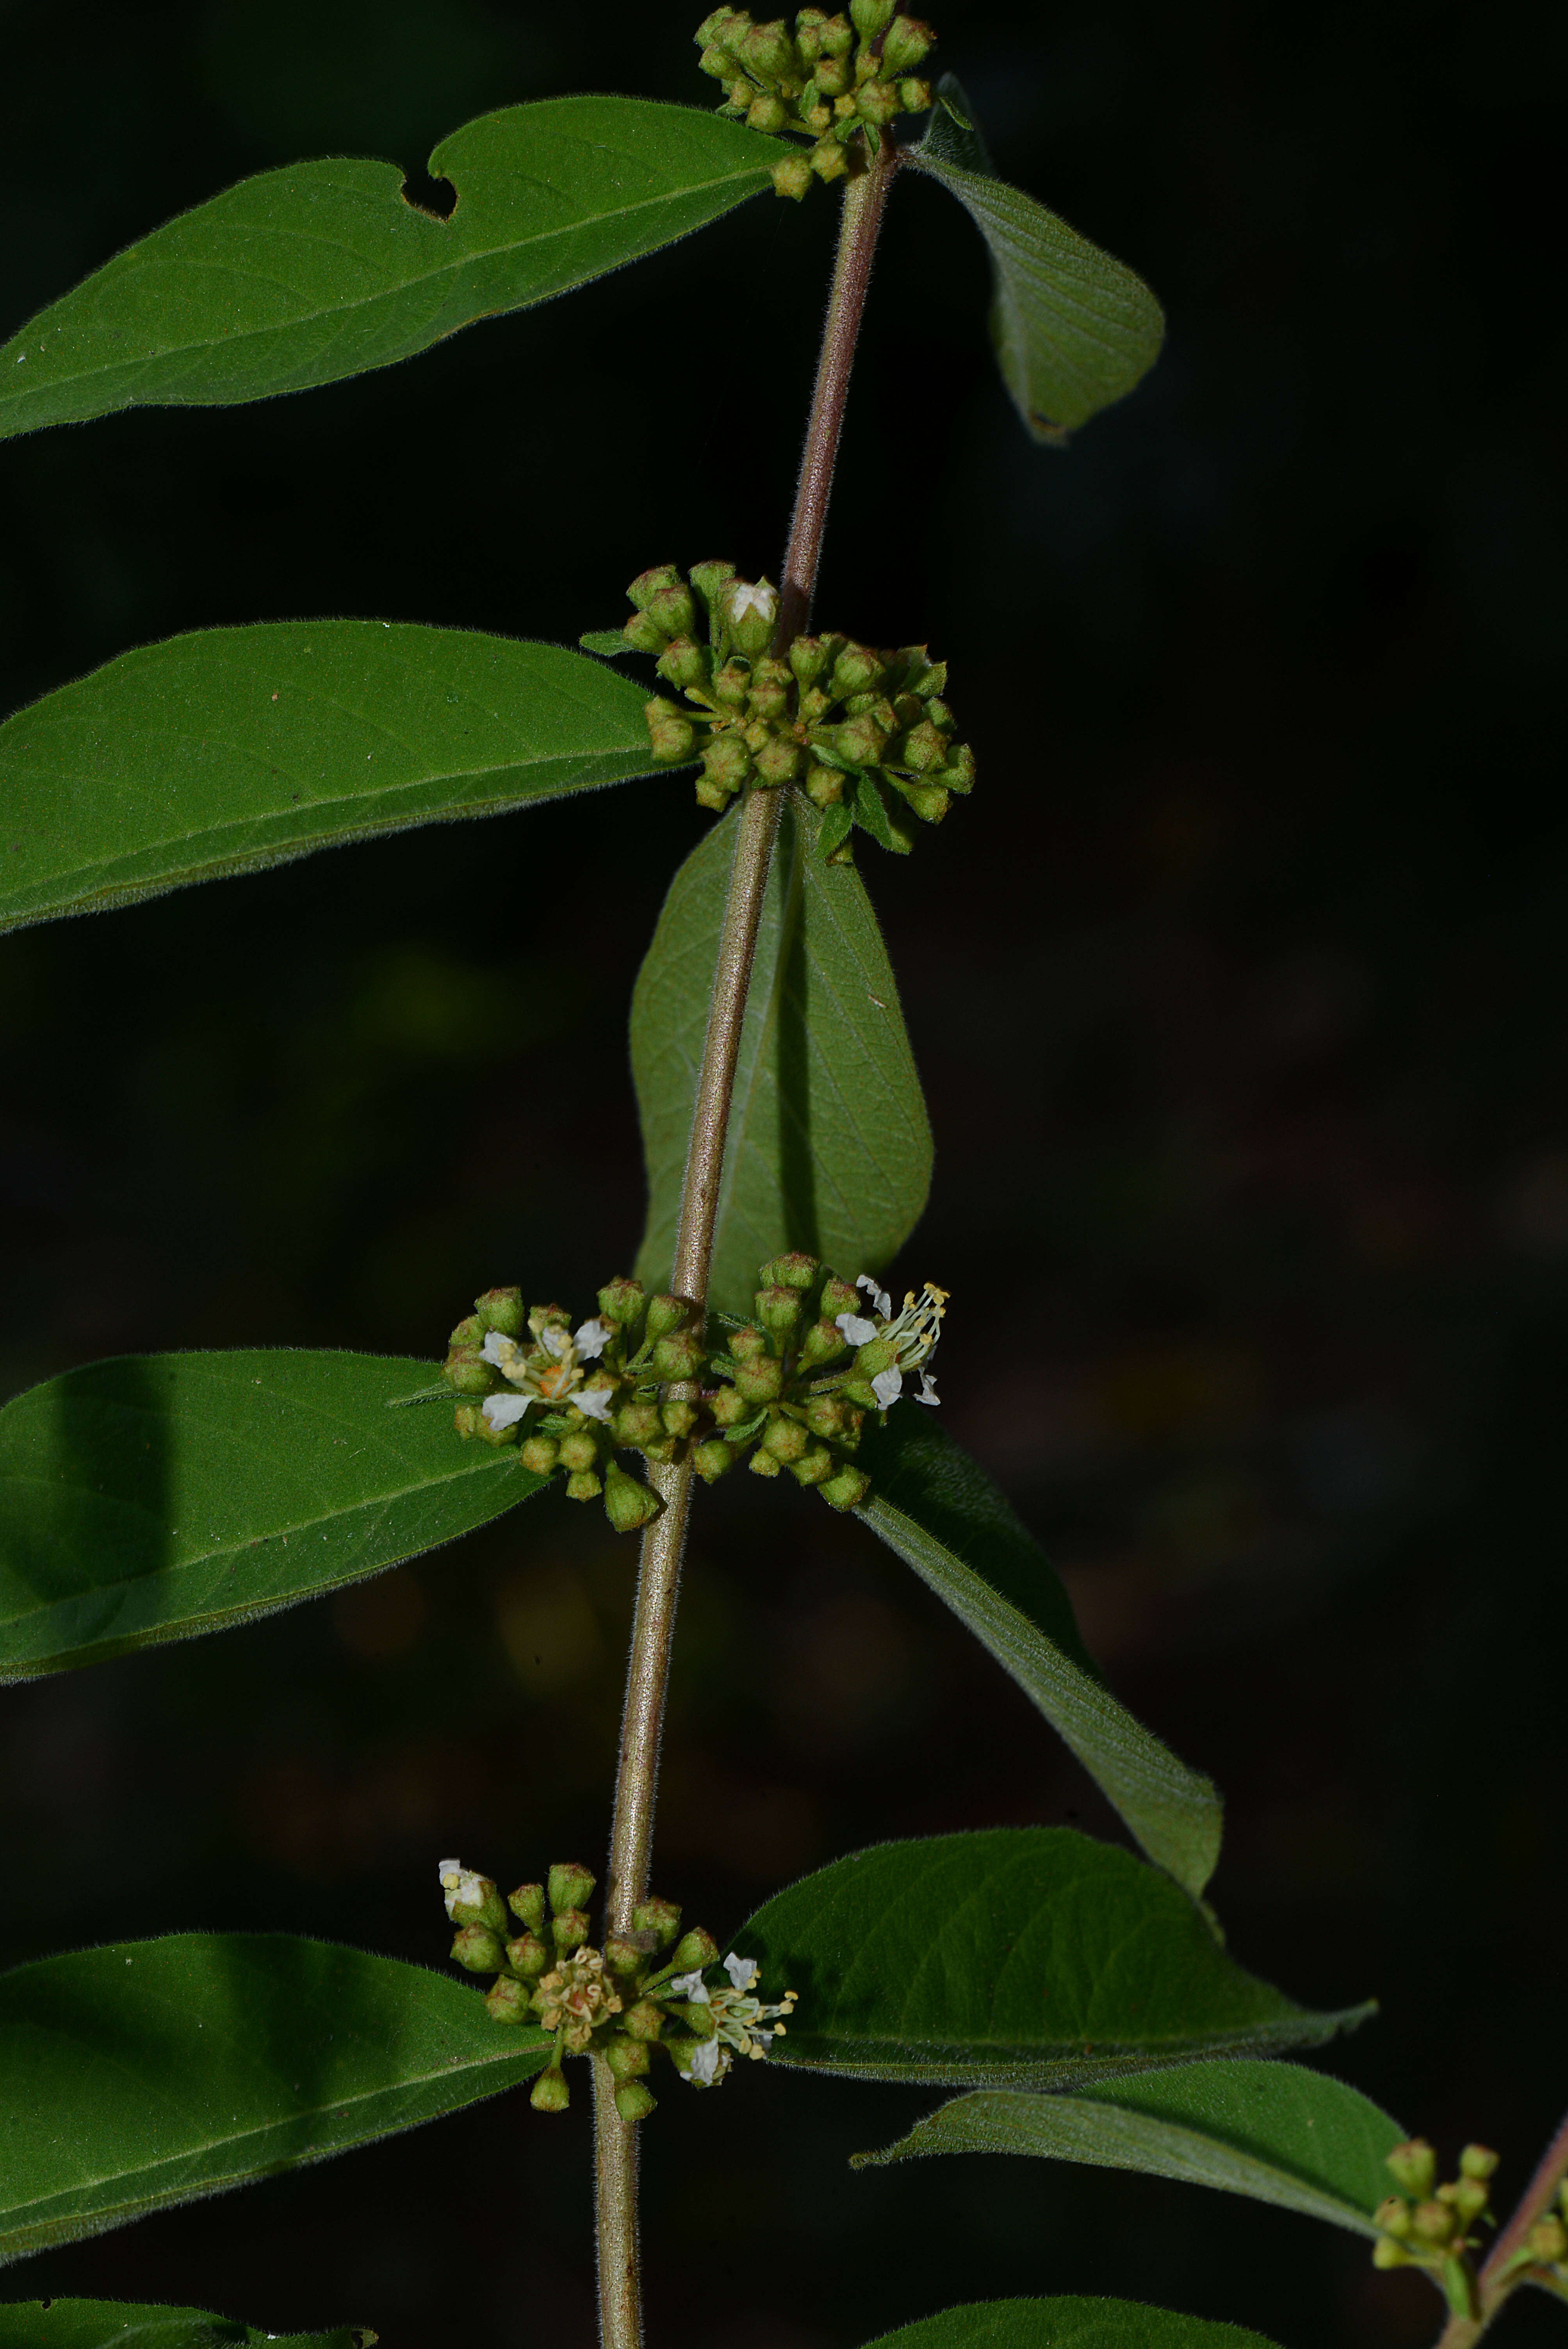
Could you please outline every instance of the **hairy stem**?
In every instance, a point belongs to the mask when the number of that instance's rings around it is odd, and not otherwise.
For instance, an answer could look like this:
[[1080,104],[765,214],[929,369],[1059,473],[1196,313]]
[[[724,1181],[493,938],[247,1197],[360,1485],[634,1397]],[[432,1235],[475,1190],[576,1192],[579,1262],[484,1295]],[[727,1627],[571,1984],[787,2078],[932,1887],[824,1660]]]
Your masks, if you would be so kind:
[[[781,801],[779,791],[752,787],[740,810],[681,1201],[672,1283],[674,1292],[701,1306],[706,1299],[736,1069],[758,933]],[[647,1892],[662,1725],[692,1479],[690,1464],[650,1464],[649,1480],[665,1505],[644,1536],[633,1627],[611,1842],[605,1917],[611,1932],[629,1930],[632,1912]],[[887,191],[898,163],[897,152],[887,140],[845,190],[837,256],[780,589],[777,647],[786,647],[810,618],[854,354]],[[619,2120],[607,2072],[596,2062],[594,2085],[600,2318],[603,2349],[641,2349],[635,2127]]]
[[1518,2284],[1530,2280],[1531,2269],[1513,2264],[1536,2223],[1548,2215],[1562,2181],[1568,2176],[1568,2118],[1566,2115],[1537,2167],[1519,2203],[1493,2245],[1477,2277],[1478,2314],[1474,2317],[1453,2315],[1441,2334],[1436,2349],[1468,2349],[1480,2339]]

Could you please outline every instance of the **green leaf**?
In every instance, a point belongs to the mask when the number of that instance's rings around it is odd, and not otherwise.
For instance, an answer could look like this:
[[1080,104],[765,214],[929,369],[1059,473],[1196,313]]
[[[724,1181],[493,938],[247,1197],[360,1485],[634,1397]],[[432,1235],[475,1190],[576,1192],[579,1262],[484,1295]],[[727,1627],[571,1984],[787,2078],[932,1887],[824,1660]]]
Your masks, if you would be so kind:
[[952,76],[944,76],[924,140],[904,151],[904,160],[939,181],[968,211],[990,248],[993,268],[992,336],[1005,383],[1033,437],[1054,444],[1133,388],[1159,356],[1164,331],[1163,313],[1150,290],[1132,271],[1078,234],[1055,213],[997,178],[963,90]]
[[1224,1951],[1201,1910],[1169,1878],[1127,1853],[1067,1828],[994,1829],[878,1846],[832,1863],[769,1900],[743,1928],[735,1947],[761,1961],[769,1997],[793,1988],[801,2002],[774,2059],[780,2064],[903,2082],[1065,2089],[1205,2055],[1316,2044],[1365,2019],[1371,2007],[1313,2013],[1241,1969]]
[[779,143],[708,111],[633,98],[595,95],[517,106],[481,117],[447,138],[431,154],[429,171],[456,188],[455,209],[443,220],[404,199],[402,171],[387,162],[335,159],[297,163],[246,181],[153,232],[32,319],[0,351],[0,438],[139,405],[232,404],[335,381],[403,359],[485,316],[529,307],[699,229],[765,187]]
[[553,2042],[539,2028],[496,2023],[476,1989],[402,1961],[286,1935],[182,1935],[52,1956],[0,1975],[0,2076],[5,2080],[6,2126],[0,2149],[0,2261],[88,2235],[168,2206],[325,2158],[458,2109],[528,2079],[543,2067]]
[[273,2344],[273,2349],[368,2349],[379,2337],[366,2328],[349,2328],[284,2335],[199,2311],[100,2301],[56,2299],[0,2304],[0,2349],[262,2349],[262,2344]]
[[1263,2335],[1228,2323],[1212,2322],[1130,2302],[1098,2298],[1055,2297],[1047,2299],[1012,2300],[967,2304],[879,2336],[867,2349],[1275,2349]]
[[623,657],[634,649],[627,644],[621,629],[598,631],[588,631],[580,636],[578,642],[583,650],[608,658]]
[[1408,2134],[1359,2092],[1331,2076],[1284,2063],[1231,2058],[1189,2064],[1064,2096],[981,2091],[959,2098],[920,2120],[904,2139],[884,2150],[855,2157],[854,2166],[877,2166],[918,2156],[974,2151],[1030,2155],[1140,2171],[1236,2192],[1376,2237],[1375,2210],[1392,2189],[1385,2158]]
[[652,763],[640,690],[594,660],[557,647],[402,624],[327,619],[196,632],[125,654],[0,724],[0,930],[65,914],[96,911],[185,884],[255,869],[330,845],[436,820],[495,813],[649,772]]
[[[825,865],[818,851],[819,818],[807,802],[791,793],[783,811],[759,932],[739,1057],[714,1244],[708,1302],[717,1310],[748,1314],[759,1265],[783,1249],[807,1249],[850,1276],[885,1266],[912,1231],[926,1202],[933,1163],[930,1131],[891,967],[871,904],[854,867]],[[679,1202],[736,833],[734,810],[707,833],[675,876],[633,997],[630,1043],[648,1173],[650,1206],[636,1272],[653,1288],[668,1287]]]
[[346,1353],[260,1350],[124,1357],[73,1371],[21,1394],[0,1410],[0,1682],[28,1678],[248,1619],[366,1577],[480,1526],[542,1489],[545,1481],[522,1468],[515,1452],[458,1438],[449,1408],[387,1409],[430,1377],[428,1362]]
[[1081,1642],[1069,1601],[1047,1557],[1001,1492],[926,1411],[895,1407],[884,1427],[869,1426],[857,1461],[873,1477],[872,1494],[858,1514],[950,1607],[1027,1693],[1110,1799],[1145,1851],[1195,1896],[1202,1891],[1218,1857],[1222,1819],[1221,1798],[1211,1781],[1185,1765],[1110,1694]]

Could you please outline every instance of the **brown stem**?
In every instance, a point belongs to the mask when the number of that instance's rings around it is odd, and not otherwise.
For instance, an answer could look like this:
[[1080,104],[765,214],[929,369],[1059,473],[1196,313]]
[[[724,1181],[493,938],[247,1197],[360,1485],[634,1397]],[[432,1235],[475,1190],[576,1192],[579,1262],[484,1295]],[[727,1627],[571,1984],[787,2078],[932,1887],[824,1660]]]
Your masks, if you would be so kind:
[[1566,2115],[1537,2167],[1517,2207],[1495,2241],[1476,2280],[1479,2313],[1473,2318],[1452,2315],[1440,2336],[1436,2349],[1468,2349],[1479,2340],[1517,2285],[1531,2279],[1529,2268],[1511,2268],[1517,2254],[1524,2249],[1532,2228],[1546,2214],[1568,2170],[1568,2118]]
[[[736,1070],[755,949],[782,797],[779,790],[752,787],[741,806],[682,1195],[672,1279],[673,1291],[701,1307],[706,1299]],[[629,1930],[633,1909],[646,1897],[662,1727],[692,1478],[690,1464],[649,1464],[649,1480],[665,1506],[643,1537],[611,1840],[605,1916],[610,1932]],[[781,583],[776,647],[786,647],[810,618],[856,343],[888,187],[898,166],[897,150],[886,140],[845,189],[836,263]],[[606,2066],[593,2063],[600,2317],[603,2349],[639,2349],[642,2338],[638,2258],[635,2127],[619,2119]]]

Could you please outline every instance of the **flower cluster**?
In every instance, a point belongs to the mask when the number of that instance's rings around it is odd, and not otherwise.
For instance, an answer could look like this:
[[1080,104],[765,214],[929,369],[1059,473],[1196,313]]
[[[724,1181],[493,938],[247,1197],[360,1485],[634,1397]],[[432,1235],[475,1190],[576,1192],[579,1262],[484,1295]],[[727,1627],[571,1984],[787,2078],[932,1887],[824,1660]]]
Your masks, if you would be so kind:
[[882,129],[903,113],[921,113],[932,106],[932,86],[915,73],[935,43],[931,27],[897,11],[897,0],[851,0],[848,16],[809,6],[797,16],[792,35],[784,19],[757,25],[748,11],[721,5],[696,30],[700,68],[725,86],[720,111],[769,133],[796,133],[813,140],[810,152],[790,154],[773,168],[774,186],[780,195],[802,199],[815,177],[831,181],[851,168],[848,146],[861,132],[874,146]]
[[710,1988],[706,1977],[719,1954],[717,1943],[699,1928],[681,1935],[679,1909],[653,1898],[635,1909],[629,1931],[608,1937],[602,1951],[590,1945],[586,1904],[595,1888],[593,1874],[574,1863],[552,1866],[545,1884],[521,1884],[502,1901],[493,1881],[452,1859],[439,1862],[439,1879],[449,1918],[458,1929],[449,1953],[467,1971],[496,1976],[485,2002],[495,2021],[534,2024],[554,2037],[550,2060],[531,2094],[536,2109],[565,2110],[570,2093],[561,2067],[566,2054],[589,2054],[604,2063],[616,2084],[614,2103],[624,2121],[642,2119],[656,2103],[645,2082],[656,2051],[664,2050],[680,2076],[697,2087],[718,2085],[738,2054],[758,2061],[784,2033],[797,1993],[769,2005],[756,1996],[758,1964],[731,1952],[722,1962],[729,1983]]
[[769,582],[742,582],[727,562],[694,565],[688,583],[672,564],[645,571],[627,591],[635,611],[622,633],[628,647],[655,655],[659,674],[681,692],[688,708],[660,697],[645,706],[651,742],[658,762],[676,765],[699,757],[698,802],[719,812],[748,784],[800,786],[823,814],[823,854],[847,856],[851,828],[858,825],[885,847],[906,853],[915,837],[910,818],[938,823],[947,812],[953,793],[967,794],[975,778],[973,752],[954,739],[954,719],[943,696],[947,670],[921,646],[878,651],[840,635],[798,636],[782,655],[773,653],[779,596]]
[[621,1531],[635,1531],[659,1511],[660,1502],[645,1485],[626,1474],[613,1458],[616,1448],[633,1449],[655,1461],[673,1461],[700,1423],[698,1407],[665,1391],[699,1372],[706,1358],[688,1301],[666,1295],[649,1298],[635,1281],[616,1278],[598,1292],[599,1315],[573,1329],[566,1311],[553,1304],[525,1310],[521,1288],[495,1288],[476,1300],[475,1312],[453,1330],[443,1373],[460,1399],[454,1419],[459,1433],[497,1444],[519,1442],[523,1465],[541,1475],[565,1470],[567,1497],[585,1501],[603,1495],[610,1520]]
[[1489,2181],[1498,2166],[1498,2154],[1478,2144],[1467,2145],[1460,2153],[1458,2179],[1438,2186],[1435,2151],[1429,2143],[1418,2137],[1396,2147],[1386,2161],[1399,2190],[1381,2203],[1375,2216],[1380,2232],[1373,2251],[1374,2263],[1382,2270],[1414,2265],[1426,2269],[1446,2292],[1451,2307],[1462,2313],[1472,2313],[1473,2283],[1470,2255],[1477,2248],[1479,2228],[1491,2224]]
[[939,1401],[927,1364],[938,1340],[947,1293],[926,1284],[919,1299],[907,1294],[903,1310],[894,1315],[891,1297],[866,1275],[852,1288],[805,1254],[790,1253],[762,1268],[753,1321],[730,1331],[727,1351],[710,1358],[710,1372],[719,1381],[708,1404],[718,1433],[696,1446],[693,1464],[709,1483],[728,1471],[749,1449],[751,1472],[771,1477],[786,1470],[841,1510],[859,1506],[870,1489],[871,1478],[852,1463],[868,1411],[886,1412],[903,1394],[906,1380],[918,1381],[912,1399],[933,1406]]
[[749,1453],[752,1472],[770,1477],[786,1470],[841,1510],[859,1506],[871,1481],[852,1462],[868,1412],[886,1413],[903,1395],[930,1405],[938,1402],[928,1364],[938,1340],[947,1293],[928,1285],[895,1313],[891,1297],[867,1274],[851,1287],[807,1254],[789,1253],[760,1268],[752,1323],[717,1326],[710,1342],[698,1332],[695,1307],[678,1296],[647,1296],[639,1282],[618,1277],[598,1291],[598,1315],[575,1327],[560,1306],[525,1308],[519,1288],[492,1288],[454,1330],[443,1373],[459,1398],[454,1419],[459,1434],[497,1445],[519,1444],[522,1464],[540,1476],[564,1472],[568,1498],[602,1497],[617,1531],[636,1531],[661,1509],[657,1495],[615,1462],[617,1448],[665,1464],[686,1458],[711,1483]]

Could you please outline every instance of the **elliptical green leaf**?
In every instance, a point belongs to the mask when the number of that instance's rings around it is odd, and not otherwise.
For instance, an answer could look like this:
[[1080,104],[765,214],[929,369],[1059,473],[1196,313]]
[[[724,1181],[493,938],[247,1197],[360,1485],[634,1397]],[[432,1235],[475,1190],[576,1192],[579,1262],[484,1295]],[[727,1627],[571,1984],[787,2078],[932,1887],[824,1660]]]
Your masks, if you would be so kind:
[[0,2302],[0,2349],[369,2349],[378,2337],[366,2327],[338,2328],[328,2332],[281,2334],[203,2312],[144,2304],[57,2298],[26,2302]]
[[865,2349],[1276,2349],[1264,2336],[1229,2323],[1212,2322],[1139,2303],[1098,2298],[1057,2297],[982,2302],[957,2307],[880,2336]]

